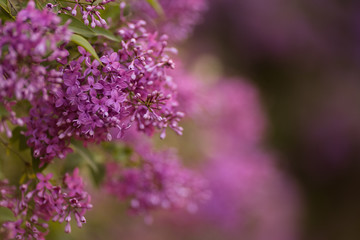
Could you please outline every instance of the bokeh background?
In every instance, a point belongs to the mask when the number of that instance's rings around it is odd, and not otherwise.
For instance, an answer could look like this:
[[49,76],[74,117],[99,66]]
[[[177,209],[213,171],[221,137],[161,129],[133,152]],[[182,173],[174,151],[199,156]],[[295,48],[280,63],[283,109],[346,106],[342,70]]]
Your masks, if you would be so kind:
[[192,55],[199,56],[209,54],[221,63],[223,73],[232,76],[244,76],[258,87],[269,124],[266,143],[281,154],[280,160],[284,171],[291,176],[299,188],[302,196],[303,216],[300,226],[300,239],[313,240],[360,239],[360,193],[359,189],[360,181],[360,120],[359,68],[360,52],[360,2],[355,0],[340,1],[336,0],[223,0],[212,2],[202,24],[197,29],[192,39],[187,45],[193,49]]
[[196,169],[208,178],[214,197],[194,214],[180,212],[156,213],[152,224],[147,226],[141,216],[126,215],[125,207],[116,200],[94,190],[94,208],[87,216],[88,223],[80,230],[73,228],[73,235],[64,235],[62,226],[54,225],[48,239],[140,239],[145,240],[177,239],[304,240],[360,240],[360,80],[360,1],[352,0],[209,0],[208,9],[190,39],[180,45],[180,56],[184,63],[181,67],[192,73],[186,81],[200,81],[198,100],[213,112],[184,121],[184,137],[168,136],[167,142],[158,142],[157,147],[171,146],[177,148],[186,165]]

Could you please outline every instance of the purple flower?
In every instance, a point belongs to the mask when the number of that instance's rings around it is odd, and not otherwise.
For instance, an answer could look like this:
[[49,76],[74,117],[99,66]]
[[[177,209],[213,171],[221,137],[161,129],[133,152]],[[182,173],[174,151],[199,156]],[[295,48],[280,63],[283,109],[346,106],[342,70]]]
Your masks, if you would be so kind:
[[97,69],[100,64],[96,59],[91,63],[89,62],[90,60],[88,57],[85,61],[86,64],[88,68],[85,70],[84,75],[86,76],[90,73],[91,73],[95,76],[96,76],[100,75],[100,71]]
[[164,11],[164,16],[159,18],[159,17],[154,8],[149,5],[149,3],[139,0],[135,0],[132,4],[134,11],[135,16],[142,19],[156,19],[156,21],[147,21],[150,22],[156,22],[155,26],[151,26],[155,29],[159,29],[161,33],[169,35],[172,39],[176,41],[180,41],[186,39],[192,31],[194,27],[201,19],[201,15],[207,8],[207,0],[159,0],[159,2]]
[[117,70],[120,66],[118,54],[116,52],[112,52],[110,56],[103,56],[99,59],[103,62],[102,63],[106,64],[106,69],[110,70],[112,69]]
[[95,80],[93,76],[88,76],[87,79],[88,84],[82,85],[81,87],[83,91],[90,91],[90,95],[92,96],[96,96],[97,94],[96,90],[100,90],[103,89],[103,85],[97,82],[95,84]]
[[[51,91],[57,92],[58,88],[58,84],[61,80],[62,73],[56,69],[51,69],[49,66],[45,67],[50,62],[57,60],[62,61],[69,53],[63,48],[65,43],[69,41],[71,33],[66,26],[59,26],[60,18],[53,13],[45,9],[42,11],[36,9],[34,1],[29,1],[27,7],[19,12],[14,22],[8,21],[4,25],[0,24],[0,47],[1,51],[0,66],[0,88],[0,102],[7,108],[10,113],[10,117],[3,120],[10,120],[13,125],[22,125],[23,120],[17,117],[8,102],[14,101],[14,105],[18,102],[24,100],[28,100],[32,106],[49,100]],[[6,130],[6,124],[0,124],[4,126],[4,130]],[[65,104],[59,101],[57,105]]]
[[49,182],[49,181],[53,176],[54,175],[50,173],[46,175],[46,176],[40,173],[37,173],[36,175],[39,181],[39,182],[36,187],[37,190],[41,190],[46,189],[51,190],[52,186]]
[[152,152],[147,146],[138,148],[135,155],[129,160],[134,167],[126,167],[116,163],[108,163],[105,187],[108,192],[116,196],[121,200],[128,200],[130,203],[129,208],[131,212],[143,214],[148,217],[148,211],[156,209],[166,209],[183,208],[188,209],[192,206],[207,199],[210,193],[207,191],[205,181],[194,173],[189,170],[182,167],[174,154],[170,152]]
[[[104,0],[97,3],[94,2],[90,5],[86,3],[76,0],[76,3],[73,8],[69,7],[65,8],[62,8],[61,12],[76,16],[77,14],[78,9],[79,9],[83,20],[86,25],[91,25],[92,29],[96,26],[107,28],[107,24],[105,20],[101,18],[99,10],[105,10],[104,6],[109,3],[115,1],[113,0]],[[92,23],[90,23],[89,19],[90,17],[91,22]],[[86,1],[89,2],[91,1]]]
[[[45,236],[48,232],[48,220],[57,221],[61,223],[66,221],[65,230],[66,233],[72,232],[69,224],[72,214],[80,228],[86,221],[84,215],[86,211],[92,208],[90,196],[84,190],[84,185],[83,181],[79,175],[79,170],[75,169],[73,174],[65,174],[62,186],[55,186],[50,183],[52,173],[45,176],[40,173],[36,175],[39,181],[33,189],[31,182],[20,187],[22,194],[20,198],[16,193],[14,187],[10,186],[8,182],[0,181],[0,206],[6,207],[13,211],[16,221],[8,221],[3,224],[1,228],[2,232],[5,232],[5,240],[14,239],[45,239]],[[45,229],[46,231],[40,230]]]
[[126,95],[119,95],[118,91],[114,90],[111,91],[111,96],[108,96],[108,100],[106,101],[106,105],[108,106],[112,106],[115,111],[118,112],[120,111],[120,107],[121,103],[123,103],[126,98]]

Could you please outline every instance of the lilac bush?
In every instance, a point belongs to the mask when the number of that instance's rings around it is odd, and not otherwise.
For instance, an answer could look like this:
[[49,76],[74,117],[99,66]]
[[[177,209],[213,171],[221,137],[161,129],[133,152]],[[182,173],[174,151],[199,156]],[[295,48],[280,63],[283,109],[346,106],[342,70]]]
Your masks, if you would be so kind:
[[[7,0],[5,4],[0,4],[3,14],[0,25],[0,151],[4,151],[0,164],[6,167],[0,169],[0,211],[8,211],[5,219],[0,218],[0,237],[4,239],[45,239],[52,231],[54,222],[62,225],[65,233],[71,233],[73,221],[80,229],[86,222],[85,214],[93,208],[90,193],[98,191],[113,197],[118,202],[124,202],[129,213],[142,215],[149,224],[155,210],[186,210],[193,213],[200,209],[226,226],[229,217],[235,219],[232,208],[254,215],[254,208],[268,207],[265,202],[251,204],[253,197],[273,197],[268,191],[258,195],[257,188],[268,188],[279,194],[282,202],[287,193],[280,191],[281,185],[276,171],[259,154],[258,145],[264,134],[265,123],[256,90],[251,86],[236,80],[229,83],[221,82],[208,86],[189,74],[177,54],[178,50],[171,44],[186,39],[206,8],[206,0],[134,0],[123,2],[112,0],[31,0],[27,1]],[[195,171],[184,167],[176,151],[167,149],[157,149],[157,138],[164,139],[169,135],[183,135],[182,121],[187,116],[198,123],[197,131],[202,133],[202,142],[192,143],[209,158],[208,168],[203,167],[207,180]],[[232,204],[221,208],[216,207],[222,204]],[[237,162],[240,157],[250,160]],[[169,128],[176,134],[168,133]],[[282,225],[282,218],[277,222]]]
[[[149,211],[158,208],[179,208],[194,209],[197,204],[205,199],[206,185],[201,177],[183,167],[175,154],[154,152],[150,146],[139,150],[134,144],[126,147],[122,144],[124,134],[129,130],[151,136],[158,132],[161,139],[165,139],[167,127],[181,136],[183,129],[179,124],[184,115],[177,99],[177,88],[169,74],[175,67],[172,57],[178,52],[175,48],[168,46],[168,41],[173,42],[166,31],[156,32],[153,27],[137,17],[142,15],[135,2],[119,3],[113,0],[59,1],[32,1],[20,2],[9,0],[9,7],[0,5],[6,15],[0,25],[0,119],[1,147],[14,155],[9,156],[20,160],[19,177],[8,175],[4,170],[0,186],[0,207],[11,210],[13,217],[2,223],[0,234],[5,239],[44,239],[49,232],[49,221],[65,222],[65,233],[71,233],[70,221],[74,218],[79,228],[86,222],[85,213],[92,208],[90,196],[85,189],[78,166],[67,167],[72,158],[85,159],[91,170],[95,182],[105,181],[106,188],[122,200],[131,198],[130,211],[150,216]],[[106,161],[107,150],[102,146],[105,142],[122,153],[129,147],[136,149],[127,157],[129,164],[134,158],[139,157],[139,165],[129,166]],[[97,162],[89,150],[91,146],[104,156]],[[65,168],[62,172],[54,171],[52,164],[62,164]],[[99,173],[106,165],[114,167],[103,176]],[[201,8],[194,7],[191,11],[194,16],[199,14]],[[158,10],[162,7],[156,2],[152,5]],[[167,10],[165,4],[163,9],[171,14],[172,6]],[[147,22],[152,18],[144,12]],[[111,151],[112,158],[116,160],[116,153]],[[195,24],[197,17],[193,17],[191,24]],[[187,11],[185,7],[175,11]]]

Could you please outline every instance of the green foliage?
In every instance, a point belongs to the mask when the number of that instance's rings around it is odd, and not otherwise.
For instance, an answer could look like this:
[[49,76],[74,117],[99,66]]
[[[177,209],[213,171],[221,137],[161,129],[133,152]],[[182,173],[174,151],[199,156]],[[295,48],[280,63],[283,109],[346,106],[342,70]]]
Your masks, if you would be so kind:
[[105,168],[104,164],[97,159],[96,156],[97,151],[93,149],[90,152],[89,148],[85,148],[81,142],[76,141],[72,141],[71,147],[73,148],[74,152],[74,154],[69,155],[67,159],[66,164],[63,169],[67,172],[71,171],[82,163],[86,165],[89,169],[94,183],[95,185],[99,186],[100,184],[103,180],[105,176]]
[[101,63],[100,59],[95,50],[89,42],[83,37],[77,34],[72,34],[71,39],[72,42],[80,46],[81,46],[87,51],[97,60]]
[[113,34],[113,33],[106,29],[100,27],[96,27],[93,29],[97,37],[98,36],[102,36],[112,41],[119,42],[120,42],[120,39]]
[[43,164],[40,168],[40,164],[41,162],[39,158],[36,158],[32,156],[32,168],[34,172],[34,173],[38,173],[43,171],[48,165],[48,163]]
[[8,112],[3,105],[0,104],[0,118],[8,116],[9,113]]
[[43,0],[35,0],[35,3],[37,8],[42,10],[46,4],[47,3]]
[[106,172],[105,165],[102,163],[96,163],[97,165],[97,171],[93,171],[95,170],[92,168],[90,168],[90,172],[92,176],[93,181],[96,186],[99,186],[102,182],[104,179]]
[[96,0],[96,1],[91,4],[94,5],[98,5],[98,4],[103,2],[103,0]]
[[106,20],[110,18],[111,19],[114,21],[118,21],[120,16],[120,9],[117,3],[115,7],[115,5],[112,5],[112,3],[109,3],[110,7],[108,7],[103,10],[99,10],[100,13],[103,19],[104,18]]
[[10,9],[9,11],[8,0],[0,0],[0,15],[1,19],[6,21],[7,20],[12,20],[16,18],[12,15]]
[[17,103],[13,106],[12,107],[13,111],[15,111],[17,117],[23,117],[27,116],[29,112],[32,107],[29,101],[27,100],[19,100],[21,101],[17,101]]
[[60,14],[61,22],[61,24],[65,24],[66,22],[70,20],[69,29],[73,31],[74,33],[82,36],[88,38],[95,37],[96,35],[96,33],[90,27],[86,25],[81,21],[75,17],[71,15],[65,14]]
[[112,41],[119,42],[120,42],[120,39],[116,37],[113,33],[106,29],[99,27],[91,28],[83,23],[82,21],[75,17],[70,15],[64,14],[60,14],[61,20],[61,24],[65,24],[66,22],[70,20],[69,29],[76,34],[80,35],[86,38],[98,37],[101,36],[106,38]]
[[7,5],[11,15],[14,16],[16,16],[18,12],[22,9],[26,7],[28,1],[20,0],[7,0]]
[[4,207],[0,207],[0,222],[9,221],[15,221],[16,219],[13,213],[10,209]]
[[164,11],[161,5],[158,1],[159,0],[146,0],[157,13],[160,17],[161,17],[165,16]]
[[10,143],[14,145],[17,145],[17,149],[21,150],[19,151],[24,151],[28,149],[29,147],[28,148],[26,141],[26,137],[21,133],[27,130],[26,129],[25,127],[16,127],[12,132],[13,135],[11,139],[10,138]]

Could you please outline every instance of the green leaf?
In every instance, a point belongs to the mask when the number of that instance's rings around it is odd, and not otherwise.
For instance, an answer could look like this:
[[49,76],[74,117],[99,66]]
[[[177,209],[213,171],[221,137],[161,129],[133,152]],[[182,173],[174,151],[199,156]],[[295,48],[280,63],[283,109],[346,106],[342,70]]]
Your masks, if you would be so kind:
[[94,1],[92,5],[97,5],[103,2],[103,0],[96,0],[95,3]]
[[7,12],[9,12],[7,4],[7,0],[0,0],[0,6]]
[[5,9],[7,9],[7,0],[0,0],[0,6]]
[[40,3],[40,1],[39,0],[35,0],[36,7],[41,10],[42,10],[45,5],[43,4],[45,3]]
[[9,113],[3,105],[0,105],[0,118],[3,117],[9,116],[8,115]]
[[81,143],[74,141],[72,141],[71,147],[74,149],[75,153],[76,153],[85,161],[92,171],[96,172],[96,174],[99,170],[96,162],[93,156],[89,150],[83,147]]
[[9,221],[15,221],[16,219],[13,213],[10,209],[4,207],[0,207],[0,222]]
[[81,21],[75,17],[71,15],[64,14],[60,14],[61,22],[61,24],[65,24],[70,18],[71,21],[69,25],[69,29],[71,30],[75,33],[83,36],[88,38],[95,37],[96,35],[94,31],[88,26],[84,24],[85,23]]
[[119,6],[111,5],[111,3],[109,3],[110,5],[110,7],[107,7],[103,10],[99,10],[100,13],[103,19],[107,19],[110,18],[114,21],[118,21],[118,20],[120,16],[120,10]]
[[7,0],[7,5],[10,12],[12,16],[16,16],[18,12],[26,6],[28,1],[18,0]]
[[113,33],[108,30],[101,27],[96,27],[95,26],[94,31],[97,36],[102,36],[108,39],[116,42],[120,42],[120,39],[116,37]]
[[18,147],[18,149],[21,151],[25,151],[23,150],[29,149],[29,148],[26,142],[26,137],[20,132],[26,131],[26,128],[24,127],[16,127],[12,132],[12,138],[10,139],[10,143],[14,143],[18,141],[19,142]]
[[[0,0],[0,6],[2,11],[1,14],[1,19],[5,20],[8,19],[15,19],[14,15],[13,17],[8,7],[8,1],[6,0]],[[4,13],[4,14],[2,13],[3,11]]]
[[48,163],[43,164],[40,168],[40,166],[41,162],[39,158],[37,158],[33,157],[33,154],[32,157],[32,167],[34,172],[37,173],[42,172],[48,165]]
[[9,21],[11,20],[15,20],[15,18],[14,17],[10,15],[10,13],[5,10],[0,6],[0,18],[2,21],[3,22]]
[[100,59],[95,50],[89,42],[83,37],[77,34],[72,34],[71,39],[71,41],[80,46],[81,46],[87,51],[97,60],[101,63]]
[[94,169],[90,167],[90,171],[92,176],[92,178],[96,186],[100,186],[100,185],[103,181],[106,174],[106,169],[104,165],[105,164],[97,163],[97,171],[94,171]]
[[159,0],[146,0],[157,13],[158,15],[162,17],[165,16],[164,11],[161,5],[158,1]]

